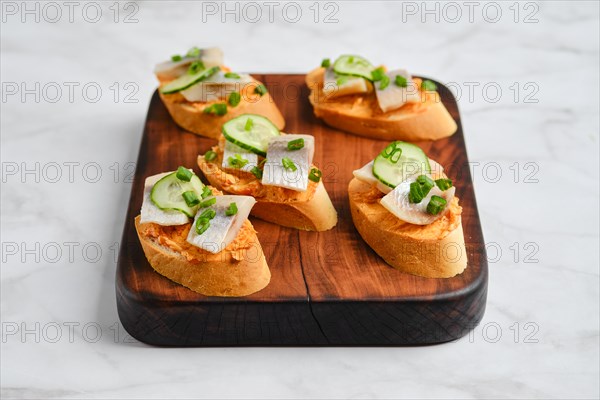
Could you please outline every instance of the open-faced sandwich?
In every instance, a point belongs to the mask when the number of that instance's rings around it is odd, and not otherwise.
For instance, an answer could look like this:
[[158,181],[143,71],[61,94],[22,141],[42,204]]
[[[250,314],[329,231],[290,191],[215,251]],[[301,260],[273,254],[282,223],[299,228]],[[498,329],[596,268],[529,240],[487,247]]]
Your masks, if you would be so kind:
[[321,171],[312,164],[315,146],[314,137],[310,135],[284,134],[268,119],[260,115],[246,114],[237,117],[225,123],[222,128],[222,135],[218,144],[205,154],[198,157],[198,165],[210,183],[218,189],[231,194],[253,196],[257,202],[250,213],[261,219],[281,225],[304,230],[321,231],[330,229],[337,224],[337,214],[321,179]]
[[256,200],[249,196],[222,195],[218,190],[204,185],[193,171],[180,166],[177,171],[146,177],[141,214],[135,218],[135,226],[144,252],[151,266],[160,274],[194,291],[209,296],[245,296],[265,288],[270,280],[270,272],[254,229],[247,217]]
[[175,55],[168,61],[158,64],[154,71],[160,83],[159,92],[161,98],[175,122],[184,129],[203,136],[214,138],[219,137],[223,123],[241,114],[252,113],[267,117],[281,130],[284,126],[284,120],[279,110],[264,85],[249,75],[232,72],[223,65],[223,52],[217,48],[200,49],[195,46],[184,55]]
[[307,75],[306,82],[311,92],[309,97],[316,116],[332,127],[359,135],[377,139],[417,141],[422,140],[434,140],[449,136],[456,132],[457,126],[441,101],[434,82],[413,77],[404,69],[387,70],[384,66],[375,67],[366,59],[357,55],[342,55],[332,63],[327,59],[323,60],[321,67],[315,69]]
[[348,187],[351,212],[354,223],[358,231],[367,244],[391,266],[403,272],[430,278],[448,278],[461,273],[468,266],[461,221],[462,210],[452,182],[444,173],[440,164],[428,158],[419,146],[404,142],[397,141],[388,145],[375,159],[356,171]]

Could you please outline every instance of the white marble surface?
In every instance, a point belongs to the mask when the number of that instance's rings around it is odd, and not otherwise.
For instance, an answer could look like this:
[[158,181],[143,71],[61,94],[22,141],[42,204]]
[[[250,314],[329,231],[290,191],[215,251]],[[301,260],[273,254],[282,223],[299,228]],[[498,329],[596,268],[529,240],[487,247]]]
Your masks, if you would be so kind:
[[[282,19],[282,4],[275,9],[275,22],[269,23],[266,7],[260,23],[220,21],[220,14],[203,17],[201,4],[156,2],[138,3],[137,22],[124,24],[122,18],[135,9],[120,3],[120,23],[115,23],[111,2],[97,3],[104,14],[98,23],[87,22],[82,15],[84,2],[75,7],[71,24],[67,7],[61,1],[62,21],[52,23],[57,11],[40,6],[40,22],[31,14],[22,14],[22,2],[2,2],[1,61],[2,84],[1,137],[2,174],[1,363],[2,398],[219,398],[457,398],[599,398],[599,175],[599,11],[597,2],[572,3],[520,3],[517,23],[512,2],[501,3],[502,17],[495,24],[483,18],[484,2],[476,6],[470,23],[467,3],[459,3],[463,16],[455,23],[455,10],[440,7],[440,22],[432,14],[422,23],[423,3],[338,2],[337,23],[323,23],[324,4],[316,24],[308,1],[303,3],[301,21],[293,24]],[[130,187],[124,175],[135,161],[149,98],[156,86],[151,71],[153,63],[193,45],[219,45],[225,50],[227,63],[240,71],[305,73],[324,57],[353,52],[447,82],[455,82],[464,90],[460,102],[469,155],[476,165],[474,179],[485,238],[490,245],[490,281],[487,310],[482,324],[468,337],[444,345],[416,348],[255,348],[159,349],[132,342],[118,328],[114,288],[114,243],[120,239]],[[103,91],[96,104],[82,97],[81,87],[95,81]],[[35,94],[11,94],[16,84],[33,88],[36,82],[47,89],[36,103]],[[132,104],[124,101],[128,81],[139,87]],[[63,88],[63,97],[53,104],[53,81]],[[66,82],[78,82],[71,102]],[[495,104],[493,85],[502,88],[502,96]],[[119,82],[121,98],[114,102],[114,83]],[[534,11],[537,22],[524,23],[525,17]],[[466,92],[471,81],[476,86],[471,100]],[[513,163],[518,162],[520,174],[515,184]],[[86,8],[88,20],[95,18],[93,5]],[[488,20],[495,18],[495,9],[486,6]],[[35,169],[39,162],[39,173],[20,174],[25,169]],[[497,165],[503,176],[494,183]],[[94,342],[97,326],[103,335]],[[488,98],[481,90],[488,82]],[[97,166],[102,176],[94,182]],[[526,182],[528,173],[538,182]],[[71,183],[68,165],[74,166]],[[502,330],[496,342],[495,328]]]

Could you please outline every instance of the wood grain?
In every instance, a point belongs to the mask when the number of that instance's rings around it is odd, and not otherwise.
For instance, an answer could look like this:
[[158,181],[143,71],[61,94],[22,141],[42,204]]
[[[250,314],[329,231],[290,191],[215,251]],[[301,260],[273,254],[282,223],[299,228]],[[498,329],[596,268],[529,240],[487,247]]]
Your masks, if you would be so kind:
[[431,158],[440,162],[455,183],[463,210],[462,220],[469,262],[464,274],[448,279],[427,279],[404,274],[390,267],[362,241],[351,220],[346,188],[354,170],[373,158],[387,143],[342,133],[327,127],[313,116],[303,75],[253,75],[265,83],[286,119],[286,132],[312,134],[316,138],[315,163],[322,169],[324,183],[339,214],[339,224],[328,232],[307,232],[281,227],[251,217],[272,273],[271,283],[262,291],[243,298],[220,298],[203,296],[174,283],[156,273],[146,261],[133,226],[133,220],[141,207],[143,183],[146,176],[175,169],[180,165],[191,167],[200,175],[196,162],[197,155],[209,149],[216,142],[184,131],[174,124],[156,93],[151,100],[131,194],[117,270],[116,283],[118,312],[124,326],[131,335],[148,344],[171,346],[270,345],[397,345],[438,343],[462,337],[480,321],[484,313],[487,290],[487,261],[457,105],[448,89],[438,84],[442,100],[458,124],[458,132],[451,137],[433,142],[418,143]]

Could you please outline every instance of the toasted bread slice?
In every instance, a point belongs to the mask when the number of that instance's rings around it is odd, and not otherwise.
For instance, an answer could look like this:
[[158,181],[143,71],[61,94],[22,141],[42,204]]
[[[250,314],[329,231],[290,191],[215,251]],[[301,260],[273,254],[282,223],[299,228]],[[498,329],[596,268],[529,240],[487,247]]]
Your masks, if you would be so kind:
[[[306,83],[311,91],[309,99],[313,106],[315,115],[334,128],[366,137],[391,141],[396,140],[410,141],[435,140],[449,136],[455,133],[457,129],[457,125],[441,101],[438,93],[420,91],[422,101],[417,103],[407,103],[399,109],[383,113],[379,108],[375,94],[372,89],[372,84],[368,93],[335,97],[328,97],[322,92],[325,68],[317,68],[306,75]],[[414,78],[414,82],[420,87],[421,79]]]
[[467,258],[461,221],[462,208],[458,204],[458,198],[454,197],[443,216],[429,225],[415,225],[407,223],[395,217],[378,202],[384,194],[374,186],[354,178],[350,183],[348,188],[351,213],[354,224],[360,234],[367,244],[391,266],[403,272],[419,276],[431,278],[447,278],[452,277],[463,272],[467,265]]
[[317,183],[309,181],[307,190],[303,192],[296,191],[279,187],[262,185],[260,180],[250,173],[238,170],[225,169],[221,168],[223,152],[218,145],[212,149],[217,153],[218,157],[209,162],[202,156],[198,156],[198,165],[212,186],[226,193],[253,196],[257,202],[251,210],[251,215],[283,226],[310,231],[324,231],[333,228],[337,223],[337,213],[322,182]]
[[207,296],[219,296],[223,297],[246,296],[261,290],[268,285],[271,275],[260,244],[251,223],[247,219],[235,240],[219,253],[213,254],[187,243],[185,239],[192,224],[177,226],[162,226],[152,223],[141,224],[139,215],[135,220],[135,227],[144,252],[151,266],[160,274],[194,291]]
[[[159,95],[176,124],[184,129],[199,135],[217,139],[221,134],[221,128],[224,123],[242,114],[248,113],[262,115],[269,119],[280,131],[286,125],[282,115],[274,101],[268,92],[262,95],[254,93],[254,90],[260,82],[255,81],[246,85],[240,90],[241,100],[237,106],[233,107],[228,105],[226,114],[221,116],[213,114],[205,113],[204,109],[215,103],[226,103],[225,101],[213,102],[189,102],[180,93],[164,94],[159,91]],[[167,83],[169,81],[162,81],[161,86]]]

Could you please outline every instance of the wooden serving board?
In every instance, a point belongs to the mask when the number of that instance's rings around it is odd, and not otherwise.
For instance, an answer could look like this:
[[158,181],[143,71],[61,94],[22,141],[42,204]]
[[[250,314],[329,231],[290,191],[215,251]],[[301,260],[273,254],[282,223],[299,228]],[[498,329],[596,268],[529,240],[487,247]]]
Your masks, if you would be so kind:
[[362,239],[353,225],[346,191],[353,171],[374,158],[387,143],[347,134],[328,127],[314,117],[303,75],[259,75],[255,78],[265,83],[286,119],[285,132],[314,134],[316,145],[314,163],[322,169],[324,183],[338,213],[339,221],[335,228],[326,232],[308,232],[282,227],[251,217],[272,274],[271,283],[260,292],[241,298],[206,297],[172,282],[154,271],[146,260],[134,228],[134,217],[139,214],[145,177],[184,166],[191,167],[201,176],[196,160],[198,154],[206,152],[216,141],[189,133],[175,125],[156,92],[151,101],[141,145],[123,236],[116,276],[116,289],[118,312],[123,326],[133,337],[148,344],[168,346],[305,345],[406,345],[439,343],[459,338],[477,325],[484,314],[488,279],[487,260],[457,104],[449,90],[438,83],[442,100],[458,125],[458,132],[448,139],[418,143],[430,157],[441,163],[456,186],[463,210],[462,221],[468,255],[468,267],[462,275],[448,279],[427,279],[401,273],[387,265]]

